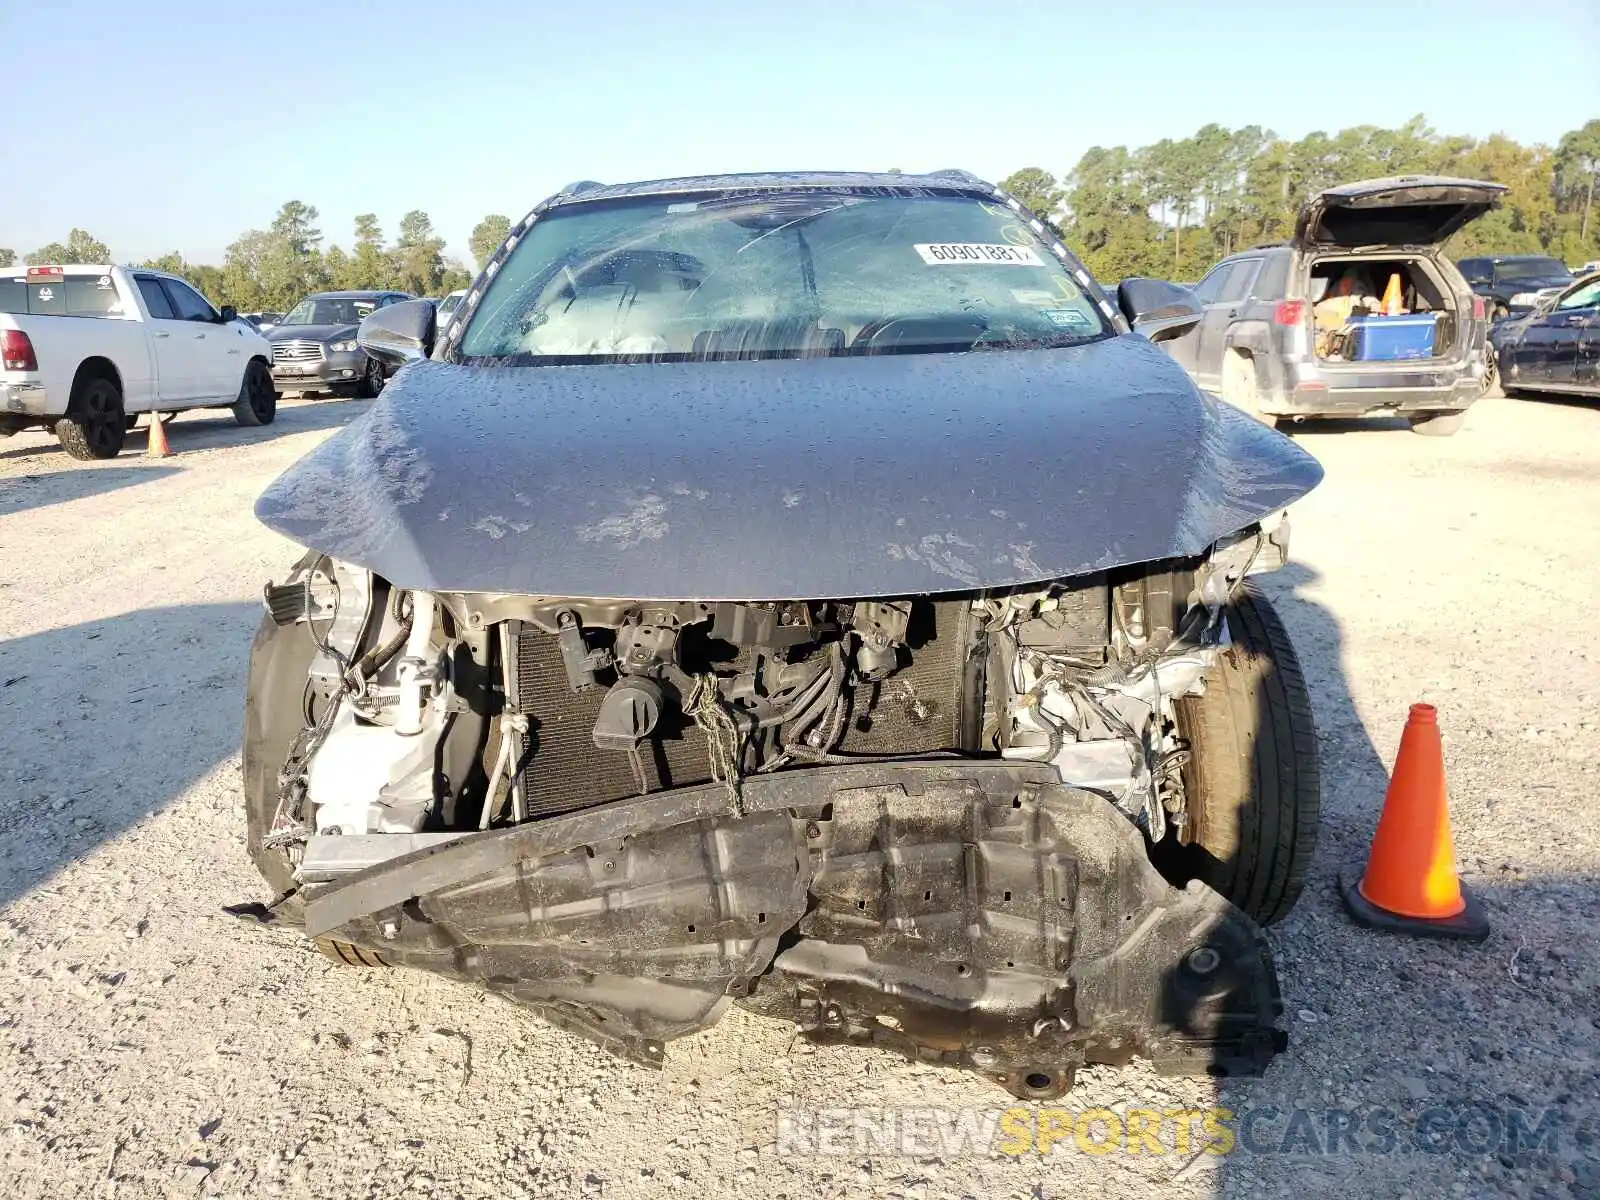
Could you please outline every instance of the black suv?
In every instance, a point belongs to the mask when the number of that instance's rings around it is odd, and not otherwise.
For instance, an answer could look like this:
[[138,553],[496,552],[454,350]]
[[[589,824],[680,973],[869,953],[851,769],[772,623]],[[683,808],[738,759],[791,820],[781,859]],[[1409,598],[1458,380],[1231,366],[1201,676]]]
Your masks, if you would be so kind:
[[1561,261],[1553,257],[1536,255],[1494,255],[1459,260],[1456,265],[1474,292],[1488,300],[1492,318],[1498,319],[1512,312],[1534,308],[1539,291],[1565,287],[1574,282],[1574,276]]
[[[1485,391],[1487,307],[1437,247],[1455,231],[1499,203],[1503,185],[1439,177],[1401,177],[1348,184],[1321,192],[1302,209],[1291,242],[1244,251],[1217,263],[1193,289],[1205,313],[1198,327],[1163,344],[1201,386],[1271,425],[1282,417],[1351,416],[1389,412],[1407,416],[1418,433],[1448,436],[1460,427],[1465,409]],[[1370,313],[1387,291],[1397,290],[1403,312],[1418,316],[1422,342],[1396,357],[1363,353],[1361,339],[1379,332],[1362,328],[1359,303],[1329,322],[1321,303],[1351,282]]]
[[360,349],[355,339],[360,322],[374,311],[413,298],[404,292],[375,290],[313,293],[300,301],[265,334],[272,346],[272,376],[278,393],[330,392],[337,395],[376,396],[390,374],[381,362]]

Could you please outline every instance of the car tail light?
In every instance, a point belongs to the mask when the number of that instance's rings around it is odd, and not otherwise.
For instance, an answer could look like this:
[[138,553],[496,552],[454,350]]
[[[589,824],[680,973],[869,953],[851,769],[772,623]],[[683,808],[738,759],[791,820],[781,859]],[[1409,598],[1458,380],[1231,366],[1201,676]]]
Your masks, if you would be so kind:
[[1274,310],[1274,323],[1281,326],[1291,326],[1303,324],[1306,306],[1304,300],[1284,300],[1277,303]]
[[61,266],[52,265],[48,266],[29,266],[26,271],[26,276],[30,281],[39,280],[58,280],[64,278],[64,271]]
[[1486,303],[1483,296],[1474,294],[1472,310],[1474,320],[1481,320],[1485,317],[1486,311]]
[[38,370],[36,355],[30,339],[25,332],[18,330],[0,330],[0,360],[6,370],[34,372]]

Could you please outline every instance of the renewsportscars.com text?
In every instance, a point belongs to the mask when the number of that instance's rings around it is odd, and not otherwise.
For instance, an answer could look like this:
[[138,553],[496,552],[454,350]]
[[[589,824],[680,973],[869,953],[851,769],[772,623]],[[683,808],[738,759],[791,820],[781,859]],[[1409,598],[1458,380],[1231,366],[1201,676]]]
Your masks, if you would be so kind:
[[883,1108],[788,1109],[777,1112],[776,1150],[780,1155],[925,1157],[970,1154],[1005,1156],[1063,1153],[1149,1155],[1383,1155],[1401,1153],[1477,1156],[1558,1150],[1561,1120],[1557,1110],[1477,1104],[1431,1106],[1406,1116],[1387,1107],[1281,1109],[1275,1106],[1199,1109],[1015,1107],[1003,1109]]

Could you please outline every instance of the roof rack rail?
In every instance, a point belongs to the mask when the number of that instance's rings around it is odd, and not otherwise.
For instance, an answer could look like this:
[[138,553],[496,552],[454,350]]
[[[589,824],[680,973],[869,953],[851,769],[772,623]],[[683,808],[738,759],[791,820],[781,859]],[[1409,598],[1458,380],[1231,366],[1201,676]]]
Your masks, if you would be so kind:
[[1286,246],[1290,244],[1288,241],[1284,240],[1273,241],[1258,243],[1249,248],[1253,250],[1258,249],[1276,248]]
[[958,168],[948,168],[929,172],[927,177],[950,179],[965,183],[990,186],[987,180],[981,178],[966,170]]
[[559,195],[568,195],[577,194],[602,188],[604,184],[591,180],[580,180],[568,184],[560,190]]

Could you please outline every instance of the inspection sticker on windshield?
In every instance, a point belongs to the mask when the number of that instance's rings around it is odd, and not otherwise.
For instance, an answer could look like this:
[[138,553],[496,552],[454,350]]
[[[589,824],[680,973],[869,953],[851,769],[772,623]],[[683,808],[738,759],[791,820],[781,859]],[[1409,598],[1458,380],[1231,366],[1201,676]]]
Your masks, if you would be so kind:
[[1043,262],[1031,247],[1002,244],[967,243],[915,244],[914,248],[927,265],[980,264],[1042,266]]
[[1097,323],[1091,316],[1076,309],[1045,309],[1042,314],[1054,325],[1061,328],[1078,329],[1092,329],[1096,327]]

